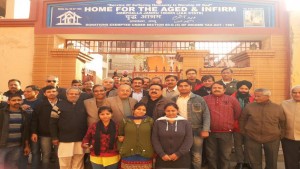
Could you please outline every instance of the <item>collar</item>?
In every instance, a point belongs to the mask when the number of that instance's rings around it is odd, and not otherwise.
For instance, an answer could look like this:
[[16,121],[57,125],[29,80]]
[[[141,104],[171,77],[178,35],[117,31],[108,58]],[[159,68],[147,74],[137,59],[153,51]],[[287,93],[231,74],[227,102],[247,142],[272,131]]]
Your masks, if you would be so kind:
[[169,90],[169,88],[165,88],[167,89],[165,90],[169,92],[177,90],[177,86],[176,85],[173,89]]
[[180,95],[179,94],[179,98],[190,98],[192,94],[192,92],[191,92],[186,96],[184,97]]

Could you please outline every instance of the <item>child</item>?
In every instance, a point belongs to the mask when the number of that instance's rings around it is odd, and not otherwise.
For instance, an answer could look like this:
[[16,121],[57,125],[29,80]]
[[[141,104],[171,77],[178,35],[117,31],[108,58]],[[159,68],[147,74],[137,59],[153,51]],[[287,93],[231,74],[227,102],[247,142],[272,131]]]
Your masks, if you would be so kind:
[[117,144],[116,146],[117,141],[118,129],[116,124],[111,120],[112,116],[112,108],[105,106],[101,106],[98,111],[98,115],[101,120],[97,122],[90,126],[82,142],[82,147],[86,149],[90,149],[90,159],[93,169],[118,169],[118,163],[120,159],[117,149]]

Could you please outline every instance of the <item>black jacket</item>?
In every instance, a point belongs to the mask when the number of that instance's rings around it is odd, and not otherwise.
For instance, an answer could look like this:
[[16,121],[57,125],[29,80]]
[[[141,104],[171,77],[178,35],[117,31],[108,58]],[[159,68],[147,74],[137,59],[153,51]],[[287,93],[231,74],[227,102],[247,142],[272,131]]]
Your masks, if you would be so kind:
[[87,113],[82,99],[80,99],[75,103],[77,104],[74,104],[66,100],[62,100],[58,102],[55,109],[58,108],[58,111],[51,111],[50,126],[50,131],[52,139],[57,139],[62,142],[73,142],[82,141],[83,137],[84,137],[87,130]]
[[[0,147],[5,147],[7,143],[8,134],[9,122],[9,108],[8,106],[0,110]],[[22,141],[21,143],[24,148],[25,146],[25,141],[28,141],[28,143],[30,138],[29,134],[30,136],[29,115],[26,111],[20,110],[22,115],[21,136]]]
[[[43,100],[42,102],[37,105],[33,112],[33,114],[31,124],[31,129],[32,133],[39,135],[37,136],[51,137],[50,132],[50,115],[52,110],[52,106],[48,100]],[[60,102],[60,100],[57,101]]]

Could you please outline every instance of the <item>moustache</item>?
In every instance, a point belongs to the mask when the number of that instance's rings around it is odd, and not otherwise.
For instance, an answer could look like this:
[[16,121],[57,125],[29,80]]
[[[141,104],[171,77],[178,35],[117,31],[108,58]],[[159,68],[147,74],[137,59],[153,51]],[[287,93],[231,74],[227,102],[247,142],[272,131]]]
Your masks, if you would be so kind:
[[157,94],[157,92],[151,92],[151,94]]
[[220,92],[222,91],[216,90],[212,91],[215,92]]
[[15,106],[21,106],[21,104],[20,103],[16,103],[16,104],[13,105]]

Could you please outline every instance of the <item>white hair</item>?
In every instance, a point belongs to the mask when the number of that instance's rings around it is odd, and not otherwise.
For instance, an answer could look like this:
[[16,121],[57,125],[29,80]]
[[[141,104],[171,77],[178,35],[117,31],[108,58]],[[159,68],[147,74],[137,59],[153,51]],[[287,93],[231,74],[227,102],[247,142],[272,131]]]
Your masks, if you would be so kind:
[[269,89],[263,88],[258,88],[253,91],[255,92],[260,92],[264,95],[267,96],[271,96],[271,91]]
[[300,89],[300,85],[297,85],[291,88],[291,93],[296,89]]

